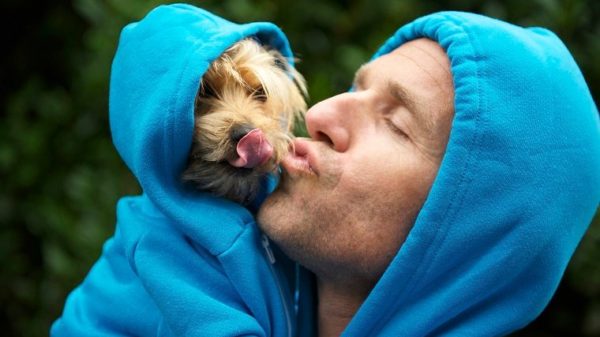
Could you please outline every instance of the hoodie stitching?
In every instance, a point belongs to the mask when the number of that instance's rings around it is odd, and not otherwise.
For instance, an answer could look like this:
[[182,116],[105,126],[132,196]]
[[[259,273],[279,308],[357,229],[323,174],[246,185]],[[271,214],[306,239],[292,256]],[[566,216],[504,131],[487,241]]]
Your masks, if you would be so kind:
[[182,86],[182,79],[187,72],[191,59],[190,55],[194,48],[189,48],[185,58],[185,63],[181,72],[180,72],[178,77],[176,95],[170,101],[167,116],[165,120],[166,126],[164,129],[165,135],[164,134],[165,139],[168,139],[168,143],[163,148],[163,154],[165,158],[168,158],[172,160],[162,162],[164,169],[167,163],[171,163],[173,158],[171,158],[173,151],[168,150],[176,143],[176,139],[175,124],[173,121],[173,117],[174,111],[178,104],[180,98]]
[[[453,195],[448,204],[444,213],[441,217],[442,220],[440,228],[443,229],[436,232],[431,242],[432,249],[425,254],[423,258],[424,263],[420,264],[416,272],[408,282],[412,285],[407,292],[411,291],[415,288],[417,283],[413,281],[419,279],[431,269],[431,265],[438,254],[436,249],[445,241],[448,231],[448,224],[450,224],[463,201],[465,193],[459,194],[459,191],[465,191],[470,180],[468,176],[468,168],[472,166],[475,159],[478,155],[473,148],[478,149],[482,133],[480,127],[475,127],[476,134],[473,138],[473,145],[465,156],[467,160],[461,169],[458,187],[454,189]],[[474,121],[475,126],[481,125],[481,117],[482,99],[480,81],[482,71],[477,60],[479,53],[476,52],[474,60],[469,61],[474,63],[475,69],[475,78],[478,80],[474,83],[477,95],[476,103],[477,103]],[[467,33],[468,26],[463,25],[467,21],[462,18],[459,22],[456,17],[444,16],[447,20],[452,20],[456,26],[463,32],[472,50],[477,51],[472,34]]]
[[251,221],[249,222],[244,222],[242,226],[244,226],[242,228],[237,234],[231,242],[229,246],[222,251],[215,254],[216,257],[220,257],[222,255],[227,253],[237,242],[254,222],[255,221]]
[[[456,196],[460,191],[464,191],[469,181],[468,170],[477,156],[473,148],[478,148],[482,134],[480,127],[475,127],[476,134],[473,138],[473,146],[470,148],[465,156],[467,159],[461,169],[458,186],[455,188],[443,214],[439,219],[443,220],[439,223],[444,225],[439,227],[443,230],[436,231],[430,241],[430,245],[433,249],[428,250],[423,256],[420,263],[415,272],[408,278],[406,286],[398,293],[398,300],[400,300],[413,291],[418,285],[418,280],[431,269],[431,265],[437,254],[436,248],[442,244],[447,236],[447,225],[455,215],[464,199],[464,194]],[[481,74],[481,70],[477,61],[479,53],[474,53],[474,58],[466,61],[474,64],[476,81],[472,86],[476,89],[471,91],[477,93],[476,104],[476,112],[474,115],[474,124],[477,126],[481,124],[481,109],[483,104],[482,99],[480,82]],[[467,31],[467,27],[465,27],[466,19],[447,15],[439,15],[446,21],[452,22],[452,27],[459,30],[467,38],[460,41],[465,41],[460,45],[469,45],[472,50],[476,50],[472,37]],[[401,38],[405,43],[416,38],[434,36],[434,34],[426,34],[424,31],[426,26],[432,23],[420,23],[419,31],[416,33],[410,33],[411,37],[407,40],[399,35],[397,39]],[[383,322],[389,320],[390,312],[377,322],[366,336],[371,336],[383,326]],[[438,23],[437,32],[445,27],[449,27],[444,23]],[[442,38],[447,38],[447,36],[441,36],[435,39],[439,43]],[[457,35],[457,32],[452,32],[448,35]],[[396,49],[399,45],[395,45]]]
[[[168,111],[168,115],[166,119],[165,136],[169,143],[164,146],[163,151],[166,158],[170,158],[169,162],[173,162],[171,156],[174,152],[169,150],[176,142],[175,122],[173,124],[173,116],[175,108],[179,106],[179,102],[181,97],[183,83],[182,79],[188,72],[192,58],[191,55],[199,49],[206,48],[207,45],[214,46],[218,46],[217,41],[221,41],[223,34],[215,34],[215,38],[205,43],[200,44],[196,43],[191,45],[185,57],[185,63],[178,77],[178,85],[175,96],[170,102]],[[270,29],[265,29],[262,27],[248,27],[247,30],[240,32],[230,32],[226,35],[231,36],[235,35],[230,44],[226,46],[221,46],[222,51],[214,57],[216,58],[230,46],[248,36],[254,36],[259,33],[278,34],[278,32]],[[221,252],[215,252],[214,255],[218,256],[228,251],[245,231],[249,225],[253,223],[255,219],[250,219],[250,221],[241,222],[241,229]],[[198,81],[198,85],[201,78],[203,74],[199,74]],[[207,62],[211,63],[213,60],[208,59]]]
[[[485,70],[478,66],[478,62],[476,62],[477,86],[477,113],[474,120],[476,134],[472,137],[473,141],[469,151],[467,162],[464,167],[460,179],[460,190],[464,192],[458,195],[458,197],[452,199],[448,207],[447,214],[442,218],[445,225],[444,230],[437,241],[436,248],[442,246],[448,237],[449,226],[451,226],[457,213],[463,208],[465,197],[471,186],[470,182],[474,179],[468,168],[477,165],[477,159],[479,155],[481,140],[485,134],[479,130],[486,130],[485,123],[482,116],[482,111],[485,111],[485,95],[481,94],[480,78],[485,78]],[[428,261],[423,274],[427,274],[432,269],[432,265],[438,256],[438,251],[434,249],[431,257]],[[480,50],[478,42],[475,36],[468,35],[474,50]],[[429,332],[439,329],[442,325],[429,327]],[[450,317],[456,317],[455,314]]]

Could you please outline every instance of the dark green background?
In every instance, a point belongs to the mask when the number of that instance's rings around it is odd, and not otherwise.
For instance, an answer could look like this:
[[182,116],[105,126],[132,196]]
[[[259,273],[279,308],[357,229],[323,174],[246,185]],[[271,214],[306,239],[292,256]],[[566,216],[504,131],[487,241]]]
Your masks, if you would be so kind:
[[[91,0],[30,2],[19,0],[4,0],[1,5],[2,67],[0,100],[3,111],[0,126],[0,283],[2,336],[47,336],[50,323],[60,314],[67,293],[80,282],[100,253],[101,244],[113,231],[116,201],[122,195],[138,193],[137,184],[118,157],[110,139],[107,114],[108,79],[120,29],[128,22],[139,19],[160,1]],[[320,1],[271,1],[226,0],[193,2],[236,22],[274,21],[287,33],[296,54],[303,61],[297,66],[307,79],[312,104],[329,96],[346,90],[357,67],[368,59],[377,47],[401,25],[421,15],[446,9],[474,11],[528,26],[543,26],[551,28],[564,40],[580,65],[594,96],[598,97],[600,84],[600,2],[591,0],[431,1],[408,0]],[[574,257],[555,297],[540,318],[516,336],[600,336],[600,227],[596,219]]]

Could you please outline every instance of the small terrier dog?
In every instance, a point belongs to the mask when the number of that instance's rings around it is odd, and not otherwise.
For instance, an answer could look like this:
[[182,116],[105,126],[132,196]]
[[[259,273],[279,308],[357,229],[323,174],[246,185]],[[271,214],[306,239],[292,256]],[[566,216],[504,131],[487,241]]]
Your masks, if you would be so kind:
[[262,176],[268,172],[275,171],[280,162],[290,150],[293,126],[298,119],[302,118],[306,110],[306,86],[304,78],[296,71],[278,51],[265,48],[252,39],[245,39],[238,42],[225,51],[218,59],[213,62],[202,78],[200,88],[195,101],[195,123],[194,138],[187,167],[183,174],[184,181],[191,182],[198,188],[232,200],[242,204],[248,204],[255,198],[260,187]]

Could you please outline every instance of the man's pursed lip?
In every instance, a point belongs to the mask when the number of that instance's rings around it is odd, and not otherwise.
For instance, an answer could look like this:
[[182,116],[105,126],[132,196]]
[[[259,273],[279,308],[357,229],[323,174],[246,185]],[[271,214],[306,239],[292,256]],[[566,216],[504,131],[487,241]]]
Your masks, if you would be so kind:
[[293,142],[293,150],[281,163],[284,169],[291,175],[318,175],[314,167],[315,160],[310,147],[310,142],[308,139],[300,138],[296,138]]

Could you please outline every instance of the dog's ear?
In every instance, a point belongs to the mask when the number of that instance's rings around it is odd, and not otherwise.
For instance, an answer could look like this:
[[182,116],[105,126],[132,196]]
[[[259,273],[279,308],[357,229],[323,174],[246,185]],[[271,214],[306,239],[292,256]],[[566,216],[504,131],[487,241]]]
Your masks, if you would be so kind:
[[295,86],[301,94],[305,102],[308,101],[309,98],[305,80],[303,76],[294,68],[288,66],[288,68],[287,72],[290,76]]
[[214,89],[212,85],[203,79],[202,81],[201,79],[200,87],[198,91],[198,96],[205,98],[211,97],[215,97],[216,95],[215,89]]
[[308,92],[306,88],[306,84],[304,82],[300,77],[296,76],[292,76],[292,79],[294,84],[298,90],[302,95],[303,99],[306,101],[309,99],[308,94]]
[[215,98],[216,93],[214,88],[204,78],[200,80],[200,85],[197,92],[194,102],[194,112],[195,116],[202,115],[207,111],[208,107],[205,103],[206,103],[208,98]]
[[[304,99],[308,101],[308,93],[302,76],[298,72],[295,68],[291,67],[288,61],[282,54],[275,50],[271,50],[270,52],[274,59],[275,66],[279,68],[289,75],[298,91],[301,92]],[[293,60],[297,63],[300,61],[296,58]]]

